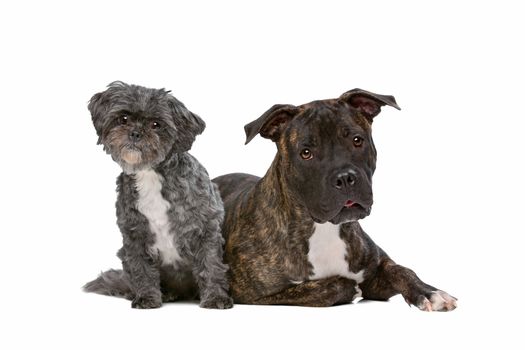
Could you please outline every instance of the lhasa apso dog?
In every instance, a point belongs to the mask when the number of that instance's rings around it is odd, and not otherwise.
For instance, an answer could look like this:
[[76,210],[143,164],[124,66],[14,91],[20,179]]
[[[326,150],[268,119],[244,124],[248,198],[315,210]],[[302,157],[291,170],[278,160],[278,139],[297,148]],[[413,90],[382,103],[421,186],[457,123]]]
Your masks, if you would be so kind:
[[123,237],[123,246],[117,254],[122,261],[123,270],[109,270],[84,286],[85,291],[131,299],[133,308],[159,308],[163,302],[200,297],[200,307],[223,309],[233,307],[233,300],[228,296],[227,266],[222,262],[224,241],[220,229],[223,218],[223,205],[217,188],[210,180],[205,168],[188,153],[196,136],[202,133],[205,127],[204,121],[189,110],[166,90],[147,88],[116,81],[110,84],[108,89],[93,96],[88,106],[98,137],[98,142],[124,170],[117,180],[117,222]]

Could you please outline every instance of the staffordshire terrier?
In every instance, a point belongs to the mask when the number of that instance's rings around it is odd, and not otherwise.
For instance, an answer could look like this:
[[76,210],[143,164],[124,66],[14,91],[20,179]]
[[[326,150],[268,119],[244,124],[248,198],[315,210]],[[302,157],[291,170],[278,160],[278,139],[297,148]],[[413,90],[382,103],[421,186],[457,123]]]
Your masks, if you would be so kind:
[[376,151],[371,134],[371,124],[384,105],[400,109],[393,96],[381,95],[354,88],[336,99],[314,101],[300,106],[288,105],[275,105],[259,118],[245,126],[246,144],[258,134],[276,143],[278,153],[264,178],[239,173],[224,175],[213,180],[219,187],[225,207],[223,230],[226,239],[225,260],[230,267],[231,287],[234,300],[239,303],[314,306],[327,306],[350,303],[357,297],[375,300],[387,300],[400,292],[407,303],[426,311],[448,311],[456,308],[456,298],[421,281],[413,271],[397,264],[364,232],[358,221],[370,214],[373,198],[371,185],[376,162]]

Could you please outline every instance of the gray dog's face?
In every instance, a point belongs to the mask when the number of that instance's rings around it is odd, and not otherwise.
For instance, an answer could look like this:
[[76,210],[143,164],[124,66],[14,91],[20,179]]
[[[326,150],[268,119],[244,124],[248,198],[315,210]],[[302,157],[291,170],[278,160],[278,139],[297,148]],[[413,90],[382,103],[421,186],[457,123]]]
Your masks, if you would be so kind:
[[155,167],[164,161],[168,155],[174,152],[184,152],[189,150],[196,136],[204,131],[205,123],[198,116],[187,110],[183,104],[163,89],[152,89],[134,85],[129,85],[122,82],[114,82],[109,85],[106,91],[95,94],[91,99],[88,106],[99,139],[98,143],[104,144],[104,148],[123,169],[126,173],[132,173],[142,169]]
[[375,169],[376,153],[371,134],[371,124],[373,119],[379,112],[381,106],[388,105],[398,108],[393,97],[375,94],[355,89],[344,94],[338,99],[316,101],[296,107],[291,105],[277,105],[273,107],[260,118],[245,127],[249,141],[258,133],[276,142],[284,175],[282,181],[286,182],[295,199],[306,208],[314,221],[321,223],[329,221],[335,224],[362,219],[370,213],[373,201],[372,188],[372,176]]

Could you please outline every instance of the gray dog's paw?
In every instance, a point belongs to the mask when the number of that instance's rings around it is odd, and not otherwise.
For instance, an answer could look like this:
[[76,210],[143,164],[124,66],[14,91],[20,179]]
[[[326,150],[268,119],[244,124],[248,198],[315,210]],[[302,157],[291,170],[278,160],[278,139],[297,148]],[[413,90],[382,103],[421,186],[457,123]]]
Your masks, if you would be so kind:
[[162,302],[160,298],[155,296],[138,296],[133,300],[131,304],[132,308],[141,309],[147,309],[160,308],[162,304]]
[[421,295],[419,297],[416,306],[423,311],[450,311],[454,310],[457,306],[457,299],[445,292],[440,290],[435,290],[429,296]]
[[204,308],[213,309],[228,309],[233,307],[233,300],[231,297],[227,296],[212,296],[207,299],[200,302],[200,307]]
[[177,294],[170,292],[163,292],[162,297],[162,302],[164,303],[169,302],[173,302],[179,300],[179,296]]

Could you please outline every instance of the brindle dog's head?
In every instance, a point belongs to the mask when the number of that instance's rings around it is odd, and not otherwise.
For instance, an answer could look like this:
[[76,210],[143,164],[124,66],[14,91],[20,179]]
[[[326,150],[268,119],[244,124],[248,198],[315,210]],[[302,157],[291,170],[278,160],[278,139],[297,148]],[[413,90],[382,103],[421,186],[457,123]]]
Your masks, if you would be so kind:
[[375,170],[376,152],[371,134],[371,125],[374,117],[379,114],[381,106],[388,105],[400,110],[393,96],[381,95],[354,88],[336,99],[314,101],[300,106],[286,105],[275,105],[259,118],[245,126],[247,138],[246,143],[250,142],[257,134],[276,142],[280,159],[280,168],[283,174],[282,179],[300,205],[306,207],[313,220],[320,223],[329,222],[336,224],[362,219],[370,213],[373,201],[372,186],[372,176]]

